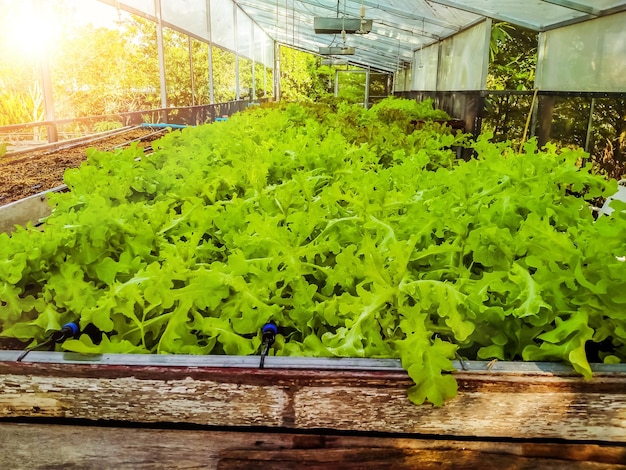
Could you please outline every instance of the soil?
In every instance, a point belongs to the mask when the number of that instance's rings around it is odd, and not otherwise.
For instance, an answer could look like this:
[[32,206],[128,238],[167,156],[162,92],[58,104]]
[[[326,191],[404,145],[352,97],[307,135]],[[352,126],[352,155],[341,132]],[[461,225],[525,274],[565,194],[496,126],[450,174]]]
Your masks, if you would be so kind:
[[13,154],[8,154],[0,159],[0,206],[10,203],[44,191],[63,185],[63,176],[66,169],[78,167],[86,158],[86,150],[93,147],[103,150],[109,150],[123,145],[132,141],[139,141],[142,146],[158,138],[164,133],[145,128],[134,128],[122,133],[112,135],[87,143],[77,144],[70,147],[54,150],[34,149],[25,153]]
[[22,350],[26,348],[31,341],[23,342],[15,338],[8,338],[0,337],[0,350]]

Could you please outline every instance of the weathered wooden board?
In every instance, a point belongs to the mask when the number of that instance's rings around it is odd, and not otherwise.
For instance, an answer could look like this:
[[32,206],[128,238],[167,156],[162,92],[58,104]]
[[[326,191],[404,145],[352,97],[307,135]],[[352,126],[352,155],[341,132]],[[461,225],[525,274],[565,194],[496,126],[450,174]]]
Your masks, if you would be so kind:
[[29,222],[35,225],[39,223],[40,219],[50,216],[51,210],[47,197],[49,193],[58,191],[65,188],[59,187],[40,193],[25,198],[0,207],[0,233],[4,232],[9,233],[14,231],[16,225],[25,226]]
[[210,429],[157,429],[28,423],[14,423],[0,422],[0,440],[2,447],[0,454],[0,469],[37,468],[112,468],[119,469],[168,468],[267,469],[392,469],[396,470],[413,469],[548,469],[573,470],[626,469],[626,448],[604,444],[590,444],[444,440],[324,434],[297,434],[282,432],[239,432]]
[[626,374],[610,371],[598,372],[591,382],[564,371],[560,372],[537,366],[519,370],[477,370],[459,371],[454,374],[459,384],[459,396],[440,408],[413,405],[406,397],[406,389],[412,384],[402,369],[375,370],[261,369],[243,366],[231,367],[164,365],[131,366],[116,364],[13,362],[0,362],[0,418],[74,418],[142,423],[180,423],[216,426],[258,426],[304,430],[331,429],[341,431],[359,431],[459,437],[542,439],[609,442],[626,444]]

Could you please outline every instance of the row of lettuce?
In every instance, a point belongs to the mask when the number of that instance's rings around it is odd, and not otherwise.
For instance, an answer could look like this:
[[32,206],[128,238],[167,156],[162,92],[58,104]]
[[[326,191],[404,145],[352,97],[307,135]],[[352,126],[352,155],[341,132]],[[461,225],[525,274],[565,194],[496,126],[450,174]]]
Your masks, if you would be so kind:
[[[79,321],[82,330],[100,332],[65,341],[60,349],[86,353],[257,354],[263,325],[272,320],[280,327],[271,355],[399,358],[414,382],[408,396],[416,403],[430,402],[439,405],[456,394],[457,386],[451,372],[453,358],[545,361],[565,361],[586,377],[591,377],[590,361],[614,363],[626,360],[626,264],[618,259],[626,253],[626,215],[615,202],[613,216],[594,219],[590,203],[617,190],[615,185],[581,167],[582,151],[537,148],[531,140],[520,153],[482,137],[475,141],[452,131],[431,103],[388,98],[369,110],[342,104],[281,104],[250,109],[223,122],[172,132],[153,145],[154,153],[146,157],[138,147],[111,153],[92,150],[85,165],[65,173],[70,192],[51,196],[54,210],[41,230],[28,227],[0,238],[0,335],[36,345],[67,321]],[[456,157],[459,147],[472,147],[476,156],[466,161]]]

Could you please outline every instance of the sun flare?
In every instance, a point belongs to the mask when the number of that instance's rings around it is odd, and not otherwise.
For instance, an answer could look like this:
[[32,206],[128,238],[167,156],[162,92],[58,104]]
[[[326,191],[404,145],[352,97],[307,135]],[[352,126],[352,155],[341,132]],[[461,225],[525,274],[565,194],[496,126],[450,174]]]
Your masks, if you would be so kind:
[[7,42],[14,53],[24,57],[32,56],[34,58],[53,49],[59,39],[59,24],[52,10],[42,2],[30,0],[18,3],[9,18],[4,18],[2,22],[4,23],[3,39]]
[[17,55],[23,59],[34,58],[53,52],[56,48],[61,46],[63,32],[91,24],[97,27],[115,27],[115,23],[119,18],[119,13],[115,8],[94,0],[66,0],[54,2],[42,0],[0,0],[0,38],[8,55]]

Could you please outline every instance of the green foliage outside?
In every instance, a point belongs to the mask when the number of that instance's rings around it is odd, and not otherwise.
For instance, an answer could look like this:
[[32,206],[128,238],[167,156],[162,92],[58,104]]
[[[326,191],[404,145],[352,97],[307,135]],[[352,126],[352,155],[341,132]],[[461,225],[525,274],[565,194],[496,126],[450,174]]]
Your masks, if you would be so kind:
[[118,121],[101,121],[94,124],[93,127],[96,132],[103,132],[118,129],[123,127],[122,123]]
[[532,90],[534,86],[535,72],[537,57],[537,33],[529,30],[506,23],[500,22],[493,25],[491,34],[489,71],[487,79],[487,90]]
[[[591,98],[557,96],[552,98],[539,96],[537,105],[541,108],[550,107],[552,122],[550,130],[550,141],[561,147],[574,146],[585,147],[591,156],[584,158],[593,164],[593,171],[618,180],[626,176],[626,98],[597,98],[593,100],[593,114]],[[493,25],[490,47],[490,63],[487,85],[487,90],[504,90],[527,91],[533,90],[537,57],[537,33],[523,28],[500,22]],[[483,130],[493,133],[496,140],[501,141],[511,140],[519,145],[531,107],[532,96],[526,95],[505,94],[488,96],[486,103],[486,116],[483,120]],[[587,136],[590,113],[592,114],[591,131]],[[539,122],[538,127],[528,132],[540,133]]]
[[[37,53],[23,54],[13,43],[12,38],[2,36],[10,24],[13,12],[20,3],[15,0],[0,1],[0,70],[0,125],[5,125],[45,120],[40,61],[44,57],[50,65],[55,105],[55,114],[57,119],[113,114],[161,107],[156,25],[152,22],[123,12],[117,24],[106,27],[81,22],[71,2],[61,0],[47,4],[51,18],[58,18],[58,37],[53,47],[39,43]],[[189,37],[166,27],[163,32],[166,77],[167,107],[176,107],[210,103],[209,82],[209,46],[195,39],[191,39],[191,53],[193,65],[193,90],[189,56]],[[235,54],[213,46],[212,51],[215,103],[235,100]],[[239,57],[241,98],[252,98],[252,61]],[[257,96],[271,95],[272,77],[262,64],[256,63],[255,68]],[[24,131],[31,134],[15,138],[39,137],[33,134],[39,130]],[[268,93],[263,90],[266,83],[269,88]]]
[[[505,90],[528,91],[533,89],[537,54],[537,33],[505,23],[500,22],[493,25],[490,46],[490,62],[487,80],[487,90]],[[499,141],[511,140],[518,145],[524,132],[527,116],[530,110],[532,97],[527,95],[504,94],[488,96],[486,100],[486,117],[482,123],[484,131],[493,133],[495,139]]]
[[[626,204],[614,202],[615,214],[594,221],[588,200],[615,192],[617,185],[576,166],[583,152],[550,146],[540,151],[531,140],[520,154],[506,144],[491,143],[488,134],[473,142],[432,121],[406,133],[412,121],[434,113],[430,104],[388,99],[369,109],[343,103],[284,103],[250,109],[223,122],[172,132],[153,144],[154,153],[146,157],[137,146],[112,153],[91,151],[86,164],[65,173],[70,192],[51,196],[54,210],[41,229],[20,228],[11,236],[0,234],[0,333],[35,345],[63,323],[78,320],[83,331],[91,324],[103,333],[101,338],[86,335],[64,342],[58,349],[87,353],[257,354],[261,340],[260,327],[272,318],[281,329],[270,354],[308,356],[399,357],[415,384],[408,391],[411,401],[441,405],[456,394],[457,385],[451,374],[453,358],[544,361],[564,361],[588,379],[591,375],[589,361],[617,362],[626,360],[626,297],[623,287],[626,264],[616,258],[625,254]],[[470,161],[456,160],[454,146],[470,145],[478,156]]]
[[320,57],[281,45],[280,49],[281,85],[281,99],[288,101],[318,101],[334,96],[335,68],[328,66],[322,66]]
[[341,99],[354,104],[364,104],[365,98],[366,74],[362,71],[355,71],[353,67],[352,70],[344,71],[339,72],[338,85],[338,97]]
[[[338,72],[338,98],[343,101],[354,104],[363,104],[365,100],[366,70],[355,66],[334,66],[322,65],[322,58],[309,53],[281,46],[280,50],[281,58],[281,87],[282,99],[288,101],[327,101],[335,96],[335,79]],[[370,104],[388,96],[389,92],[388,87],[389,76],[384,73],[370,72],[369,93]]]

